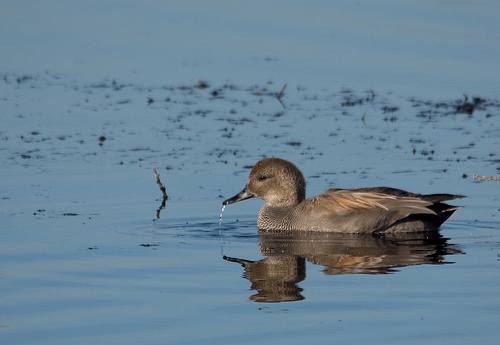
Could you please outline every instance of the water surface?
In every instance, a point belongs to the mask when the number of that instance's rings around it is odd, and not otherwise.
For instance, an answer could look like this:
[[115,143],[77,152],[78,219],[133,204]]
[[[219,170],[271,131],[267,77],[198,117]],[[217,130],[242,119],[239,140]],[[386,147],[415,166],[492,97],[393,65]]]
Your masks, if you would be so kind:
[[[249,343],[271,339],[276,343],[323,343],[444,344],[495,344],[498,338],[500,233],[498,181],[479,181],[472,176],[499,176],[499,56],[498,5],[494,2],[400,4],[389,1],[376,4],[326,2],[307,7],[299,3],[161,3],[108,2],[72,4],[26,2],[1,5],[2,42],[0,97],[0,261],[0,339],[2,343],[184,344]],[[262,201],[250,200],[227,207],[219,224],[222,201],[243,189],[251,164],[270,155],[291,160],[304,171],[309,197],[331,186],[350,188],[383,185],[424,193],[457,193],[468,197],[454,202],[464,206],[434,236],[385,238],[334,236],[272,237],[259,235],[254,222]],[[162,196],[151,169],[156,168],[170,196],[157,218]]]

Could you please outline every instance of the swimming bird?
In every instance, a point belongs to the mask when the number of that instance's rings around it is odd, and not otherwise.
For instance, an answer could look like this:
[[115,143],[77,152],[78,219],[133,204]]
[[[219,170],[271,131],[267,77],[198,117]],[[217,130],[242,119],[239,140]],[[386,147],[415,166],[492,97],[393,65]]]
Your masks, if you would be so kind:
[[222,202],[224,206],[254,197],[264,199],[265,203],[258,213],[257,225],[260,230],[275,231],[287,230],[347,233],[386,233],[435,231],[461,206],[452,206],[443,202],[463,197],[462,195],[444,194],[421,195],[394,188],[382,187],[347,189],[334,188],[325,190],[321,195],[306,199],[306,185],[304,176],[294,164],[286,160],[278,158],[267,158],[257,162],[251,170],[245,187],[240,193]]

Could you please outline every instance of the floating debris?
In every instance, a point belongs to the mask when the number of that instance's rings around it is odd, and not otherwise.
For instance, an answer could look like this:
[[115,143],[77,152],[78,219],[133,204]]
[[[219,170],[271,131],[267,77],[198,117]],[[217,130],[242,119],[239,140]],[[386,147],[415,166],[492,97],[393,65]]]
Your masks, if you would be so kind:
[[474,180],[483,181],[500,181],[500,176],[482,176],[475,174],[474,173],[473,178]]
[[207,82],[203,81],[195,81],[195,87],[199,89],[204,89],[209,87],[209,84]]

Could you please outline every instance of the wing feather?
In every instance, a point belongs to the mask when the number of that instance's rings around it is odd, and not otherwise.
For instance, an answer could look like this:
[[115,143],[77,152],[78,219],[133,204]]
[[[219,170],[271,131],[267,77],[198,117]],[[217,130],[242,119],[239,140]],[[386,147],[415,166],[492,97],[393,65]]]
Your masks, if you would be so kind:
[[328,204],[332,207],[345,212],[360,210],[380,209],[386,211],[398,210],[408,214],[415,213],[435,214],[436,213],[427,207],[432,205],[432,202],[413,197],[405,197],[373,192],[358,192],[350,190],[336,189],[329,189],[317,197],[313,198],[315,203],[319,203],[325,206]]

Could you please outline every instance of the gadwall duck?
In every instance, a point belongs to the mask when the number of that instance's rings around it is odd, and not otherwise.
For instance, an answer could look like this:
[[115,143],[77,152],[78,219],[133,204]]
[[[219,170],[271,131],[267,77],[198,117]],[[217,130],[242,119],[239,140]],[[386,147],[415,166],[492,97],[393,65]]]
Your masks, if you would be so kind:
[[223,206],[254,197],[264,199],[265,203],[258,213],[257,225],[260,230],[274,231],[279,230],[296,230],[353,233],[419,232],[437,230],[460,206],[446,205],[443,201],[464,197],[460,195],[441,194],[420,195],[393,188],[384,187],[349,189],[329,189],[319,195],[306,200],[305,195],[306,188],[304,176],[296,166],[290,162],[279,158],[266,158],[256,163],[251,171],[245,188],[238,194],[224,201]]

